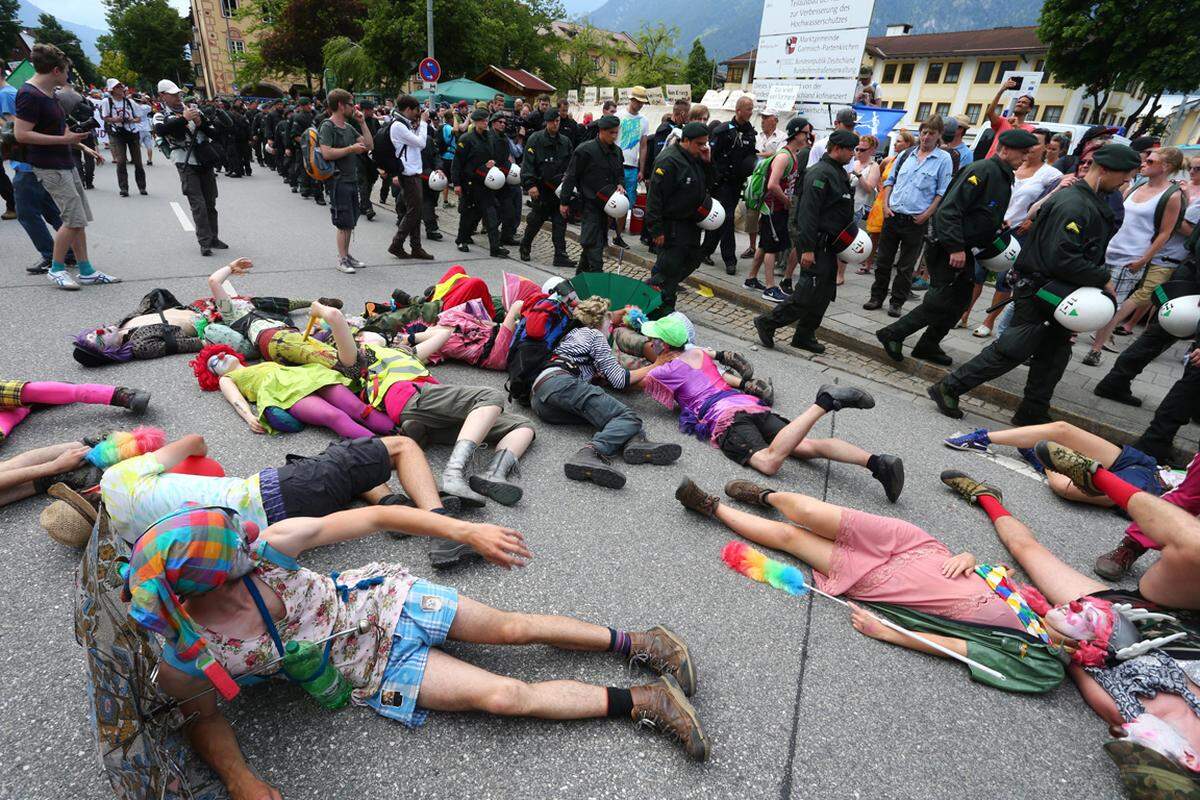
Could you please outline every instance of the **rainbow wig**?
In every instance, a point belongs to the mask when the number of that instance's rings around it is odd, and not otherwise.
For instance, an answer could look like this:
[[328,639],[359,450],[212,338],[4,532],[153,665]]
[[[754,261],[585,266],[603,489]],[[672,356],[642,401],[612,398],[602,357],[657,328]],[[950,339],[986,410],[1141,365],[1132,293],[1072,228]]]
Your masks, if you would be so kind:
[[722,550],[722,558],[726,564],[739,573],[754,580],[765,583],[775,588],[796,596],[806,594],[809,589],[803,572],[797,568],[769,558],[760,552],[740,541],[729,541]]
[[223,344],[211,344],[205,346],[190,363],[202,391],[217,391],[220,377],[211,371],[208,366],[208,361],[212,356],[228,354],[234,356],[244,366],[246,362],[246,357],[230,346]]
[[121,431],[114,431],[93,447],[85,457],[88,462],[102,469],[106,469],[122,461],[159,449],[165,442],[165,434],[163,430],[152,427],[138,427],[131,432]]

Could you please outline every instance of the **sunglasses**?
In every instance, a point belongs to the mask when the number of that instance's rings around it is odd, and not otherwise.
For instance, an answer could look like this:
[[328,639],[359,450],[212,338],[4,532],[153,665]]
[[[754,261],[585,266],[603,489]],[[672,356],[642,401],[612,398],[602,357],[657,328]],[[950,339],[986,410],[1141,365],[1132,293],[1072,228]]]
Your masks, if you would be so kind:
[[1189,168],[1189,172],[1200,172],[1200,166],[1190,166]]
[[856,147],[854,152],[867,152],[871,149],[868,147]]

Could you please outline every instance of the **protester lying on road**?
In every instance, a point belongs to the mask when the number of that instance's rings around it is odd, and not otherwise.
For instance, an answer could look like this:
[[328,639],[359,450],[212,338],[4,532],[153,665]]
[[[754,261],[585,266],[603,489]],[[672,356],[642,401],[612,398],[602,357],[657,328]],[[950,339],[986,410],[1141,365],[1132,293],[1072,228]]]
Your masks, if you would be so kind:
[[117,406],[128,409],[137,415],[144,413],[149,404],[150,392],[102,384],[77,384],[64,382],[0,379],[0,445],[10,435],[15,428],[33,412],[35,406],[56,406],[77,403]]

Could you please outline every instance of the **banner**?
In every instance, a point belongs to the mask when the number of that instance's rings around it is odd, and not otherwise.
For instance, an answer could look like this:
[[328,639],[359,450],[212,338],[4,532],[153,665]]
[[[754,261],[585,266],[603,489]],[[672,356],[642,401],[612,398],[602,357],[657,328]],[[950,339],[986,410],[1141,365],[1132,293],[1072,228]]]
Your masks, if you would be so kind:
[[874,0],[765,0],[760,31],[760,38],[764,36],[816,31],[867,27],[872,19]]
[[856,77],[860,68],[867,35],[867,27],[854,29],[826,31],[813,33],[766,36],[760,39],[755,70],[755,79],[788,79],[817,77],[836,78]]
[[597,87],[591,86],[587,86],[583,88],[583,103],[586,105],[593,105],[597,104]]
[[623,87],[618,89],[617,95],[618,105],[626,105],[630,99],[632,87]]
[[854,84],[860,68],[875,0],[765,0],[754,70],[756,95],[769,94],[772,80],[798,86],[798,99],[802,102],[851,103],[854,96]]
[[701,103],[710,109],[721,108],[728,96],[728,92],[723,90],[715,90],[711,89],[706,91],[702,99]]
[[570,89],[567,94],[567,99],[570,105],[574,105],[579,103],[578,91],[574,89]]
[[791,112],[794,108],[799,96],[799,87],[793,84],[771,83],[766,98],[765,107],[784,113]]
[[850,105],[853,95],[856,82],[855,78],[817,79],[794,79],[785,81],[763,80],[756,78],[753,85],[753,90],[756,97],[769,97],[773,87],[780,84],[796,88],[799,102]]
[[660,106],[665,104],[664,95],[662,87],[655,86],[646,88],[648,104],[654,106]]
[[882,142],[886,141],[886,137],[907,113],[905,109],[892,109],[862,105],[854,105],[854,109],[858,116],[858,122],[854,130],[861,136],[870,134]]
[[690,101],[692,96],[690,83],[682,85],[667,85],[665,88],[666,100],[672,103],[681,100],[685,100]]

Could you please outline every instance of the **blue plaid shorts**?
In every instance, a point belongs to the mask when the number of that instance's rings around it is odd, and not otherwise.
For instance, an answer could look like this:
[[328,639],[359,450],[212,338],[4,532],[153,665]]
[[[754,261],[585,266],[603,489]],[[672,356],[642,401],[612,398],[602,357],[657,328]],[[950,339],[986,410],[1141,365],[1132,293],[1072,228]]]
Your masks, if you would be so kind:
[[367,700],[367,704],[381,715],[398,721],[410,727],[417,727],[424,724],[428,712],[415,706],[428,659],[429,649],[444,643],[458,608],[458,591],[452,588],[417,580],[410,589],[394,632],[392,645],[379,692]]

